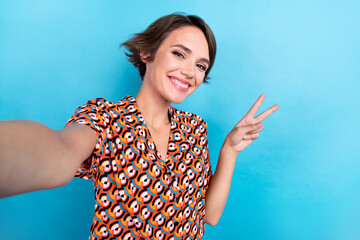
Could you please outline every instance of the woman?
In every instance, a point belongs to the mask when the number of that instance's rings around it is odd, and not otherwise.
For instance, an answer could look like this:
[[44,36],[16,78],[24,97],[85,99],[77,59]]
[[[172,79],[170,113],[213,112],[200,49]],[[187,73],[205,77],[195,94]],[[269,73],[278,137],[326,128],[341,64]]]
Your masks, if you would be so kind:
[[[123,44],[129,51],[128,55],[129,59],[139,71],[143,83],[136,98],[128,96],[116,103],[112,103],[102,98],[94,99],[79,107],[63,129],[55,131],[39,123],[31,121],[5,121],[0,123],[0,129],[6,137],[1,139],[1,184],[1,197],[37,190],[53,188],[65,185],[75,176],[93,180],[95,191],[95,213],[91,230],[91,239],[130,239],[134,238],[175,239],[202,239],[204,232],[204,223],[215,225],[223,212],[229,191],[237,154],[252,143],[257,138],[263,127],[261,121],[279,108],[275,105],[254,118],[254,116],[265,97],[263,93],[250,110],[227,136],[221,149],[216,170],[213,175],[208,155],[207,124],[200,116],[175,109],[170,103],[180,103],[204,82],[214,62],[216,50],[215,38],[206,23],[200,17],[172,14],[158,19],[143,32],[138,34]],[[18,175],[11,174],[15,168]],[[11,181],[12,186],[6,185]]]

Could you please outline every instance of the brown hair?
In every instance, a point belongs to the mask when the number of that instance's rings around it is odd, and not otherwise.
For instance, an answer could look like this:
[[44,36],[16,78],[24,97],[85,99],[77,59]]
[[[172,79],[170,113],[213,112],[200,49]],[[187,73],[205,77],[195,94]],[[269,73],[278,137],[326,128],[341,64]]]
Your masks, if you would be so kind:
[[146,64],[142,60],[140,56],[140,52],[147,52],[151,54],[146,60],[153,61],[155,54],[162,42],[169,34],[172,31],[183,26],[194,26],[198,28],[203,32],[208,43],[209,51],[210,63],[205,73],[204,83],[207,83],[208,75],[214,63],[216,52],[216,43],[214,35],[208,25],[200,17],[193,15],[188,15],[177,13],[167,15],[160,18],[155,21],[144,31],[140,33],[134,34],[134,36],[119,46],[124,46],[128,51],[126,55],[131,63],[137,68],[142,79],[144,77],[146,69]]

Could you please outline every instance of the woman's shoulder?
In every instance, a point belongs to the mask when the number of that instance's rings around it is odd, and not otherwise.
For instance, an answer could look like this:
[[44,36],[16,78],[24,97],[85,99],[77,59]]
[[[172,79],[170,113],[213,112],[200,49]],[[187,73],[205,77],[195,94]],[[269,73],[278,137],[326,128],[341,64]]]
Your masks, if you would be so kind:
[[132,97],[128,96],[126,96],[126,97],[116,102],[114,102],[104,98],[105,97],[99,97],[88,100],[85,104],[81,105],[83,106],[91,106],[96,107],[101,109],[120,108],[130,105]]
[[199,115],[188,111],[180,110],[172,106],[171,105],[171,110],[173,114],[173,117],[183,124],[193,126],[201,126],[207,128],[207,124],[203,118]]
[[101,109],[105,109],[106,108],[111,107],[115,104],[109,101],[104,98],[100,97],[97,98],[94,98],[87,101],[86,103],[79,107],[93,107]]

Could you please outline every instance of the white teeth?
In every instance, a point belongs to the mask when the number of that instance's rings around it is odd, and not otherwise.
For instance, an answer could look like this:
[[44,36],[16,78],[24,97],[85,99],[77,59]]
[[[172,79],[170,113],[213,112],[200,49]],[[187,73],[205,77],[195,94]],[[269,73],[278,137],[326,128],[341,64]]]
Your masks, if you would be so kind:
[[173,78],[170,79],[176,84],[184,88],[188,88],[190,86],[187,84],[185,84]]

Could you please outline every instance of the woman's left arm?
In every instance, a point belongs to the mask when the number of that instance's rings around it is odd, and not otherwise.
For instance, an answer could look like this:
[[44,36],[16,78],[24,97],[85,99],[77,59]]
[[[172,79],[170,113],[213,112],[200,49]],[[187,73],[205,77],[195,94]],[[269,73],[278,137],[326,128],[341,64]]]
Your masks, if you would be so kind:
[[228,196],[236,160],[238,153],[250,145],[253,141],[259,137],[259,133],[263,128],[262,121],[274,112],[279,109],[279,105],[275,105],[263,112],[256,117],[254,117],[257,111],[264,100],[265,96],[262,93],[258,99],[245,116],[241,119],[227,136],[220,151],[220,153],[216,169],[206,193],[205,200],[205,222],[213,226],[216,225],[220,218],[224,209]]

